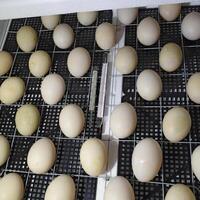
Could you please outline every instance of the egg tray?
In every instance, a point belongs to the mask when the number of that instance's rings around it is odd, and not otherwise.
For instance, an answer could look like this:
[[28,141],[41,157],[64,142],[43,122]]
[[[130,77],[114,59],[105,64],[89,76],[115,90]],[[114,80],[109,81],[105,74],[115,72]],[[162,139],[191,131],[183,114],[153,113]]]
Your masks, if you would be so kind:
[[[137,49],[139,59],[139,63],[136,71],[129,75],[123,75],[123,93],[122,102],[129,102],[136,108],[138,119],[137,129],[136,129],[135,133],[125,140],[120,140],[119,144],[118,159],[118,175],[121,175],[129,179],[129,181],[133,184],[136,197],[137,200],[164,200],[164,197],[170,186],[176,183],[183,183],[189,185],[195,194],[197,200],[200,200],[200,183],[192,173],[191,166],[191,154],[195,147],[200,144],[200,106],[195,104],[190,101],[186,94],[186,83],[191,74],[200,70],[200,40],[192,42],[182,37],[181,32],[181,21],[185,15],[192,11],[200,11],[200,6],[186,6],[182,8],[180,17],[175,22],[166,22],[159,16],[158,9],[140,9],[137,20],[125,28],[125,44],[133,47]],[[151,183],[142,183],[137,181],[133,174],[131,166],[131,159],[133,150],[136,144],[145,137],[151,137],[160,143],[163,151],[163,165],[157,177]],[[189,110],[192,120],[192,127],[189,136],[182,141],[176,144],[169,143],[163,135],[162,130],[162,120],[166,112],[172,107],[178,105],[183,106]],[[145,69],[152,69],[159,73],[162,79],[163,85],[163,91],[161,97],[155,101],[149,102],[143,100],[136,91],[136,82],[138,75]],[[184,54],[184,61],[181,66],[176,72],[170,73],[164,72],[159,66],[159,52],[161,47],[168,42],[175,42],[181,46]],[[136,37],[137,24],[144,18],[148,16],[152,16],[159,22],[161,30],[160,40],[154,45],[150,47],[146,47],[139,43]]]
[[[11,53],[14,59],[14,63],[10,72],[4,76],[0,78],[0,83],[10,76],[19,76],[25,81],[26,87],[25,93],[22,99],[15,104],[9,106],[0,104],[0,132],[6,135],[11,145],[11,152],[10,157],[6,164],[0,168],[0,176],[12,172],[18,172],[24,179],[25,186],[26,190],[24,199],[31,200],[39,200],[43,199],[47,186],[54,177],[61,174],[70,174],[74,179],[76,186],[76,199],[81,200],[94,200],[96,195],[97,179],[87,176],[80,165],[79,156],[80,147],[86,138],[95,137],[101,138],[101,128],[97,116],[97,109],[102,65],[107,57],[108,52],[100,50],[95,42],[95,30],[98,25],[105,21],[112,22],[112,11],[100,11],[96,22],[90,26],[84,27],[77,22],[76,14],[72,14],[62,15],[61,22],[71,25],[75,33],[75,41],[70,49],[64,50],[55,47],[52,37],[53,31],[46,30],[41,23],[40,17],[21,19],[15,19],[11,21],[3,49]],[[35,78],[29,73],[28,64],[28,60],[31,54],[22,52],[18,47],[16,40],[16,32],[22,25],[29,25],[36,29],[39,35],[39,39],[36,50],[45,50],[52,56],[53,64],[49,73],[58,73],[64,78],[66,85],[66,93],[64,97],[58,104],[51,106],[44,103],[40,93],[40,87],[42,78]],[[48,173],[41,175],[36,175],[29,171],[26,160],[28,151],[33,143],[41,137],[49,137],[54,143],[57,149],[57,157],[55,165]],[[81,106],[86,116],[86,126],[84,132],[78,137],[74,139],[70,139],[66,137],[61,133],[58,122],[59,114],[63,106],[69,103],[75,103]],[[14,120],[17,109],[22,105],[29,103],[37,106],[41,113],[41,123],[39,128],[36,133],[29,137],[20,136],[16,129]],[[84,47],[90,52],[92,60],[92,65],[88,73],[83,78],[75,78],[70,75],[67,69],[67,57],[70,51],[75,47]],[[90,95],[92,80],[92,74],[93,70],[97,70],[98,74],[95,108],[92,112],[89,109]]]

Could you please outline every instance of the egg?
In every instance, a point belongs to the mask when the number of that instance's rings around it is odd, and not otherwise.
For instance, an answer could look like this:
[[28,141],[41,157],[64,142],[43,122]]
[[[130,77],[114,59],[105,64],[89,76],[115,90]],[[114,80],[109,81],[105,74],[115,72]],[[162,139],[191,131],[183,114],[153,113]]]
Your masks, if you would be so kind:
[[7,160],[9,156],[10,152],[10,145],[6,137],[2,135],[0,135],[0,153],[1,151],[0,156],[0,166],[2,166]]
[[57,177],[53,179],[53,180],[49,185],[46,191],[44,200],[53,200],[57,199],[62,200],[74,200],[75,198],[75,185],[73,180],[70,176],[66,175],[61,175]]
[[90,138],[82,144],[80,151],[80,160],[82,167],[87,174],[94,177],[98,176],[106,171],[107,161],[107,149],[105,145],[102,140],[95,138]]
[[196,199],[192,191],[191,191],[189,187],[183,184],[176,184],[171,187],[170,188],[167,193],[165,197],[165,200],[196,200]]
[[60,19],[60,15],[51,15],[47,16],[41,16],[41,19],[42,23],[46,29],[51,30],[53,30],[59,23]]
[[74,33],[72,28],[67,24],[59,24],[59,26],[58,24],[54,30],[53,34],[53,38],[55,45],[61,49],[66,49],[68,48],[73,44],[74,40]]
[[119,48],[115,58],[115,65],[119,73],[124,74],[129,74],[135,70],[137,66],[138,62],[138,58],[136,50],[130,46],[126,46],[122,48]]
[[141,44],[145,45],[146,46],[150,46],[156,43],[158,40],[160,36],[160,27],[158,23],[154,18],[150,17],[146,17],[140,22],[137,28],[137,38]]
[[125,25],[128,25],[132,23],[137,18],[138,14],[138,8],[124,8],[122,9],[118,9],[117,12],[118,18],[121,23]]
[[121,103],[115,107],[111,114],[110,123],[110,127],[114,136],[118,138],[125,138],[129,136],[135,131],[137,123],[137,116],[136,112],[134,108],[131,104],[127,103]]
[[160,5],[159,8],[159,12],[163,19],[167,21],[173,21],[180,15],[181,9],[181,4],[169,4],[165,5]]
[[24,199],[24,192],[25,194],[24,184],[22,179],[21,176],[16,173],[10,173],[4,176],[4,177],[0,179],[0,199],[3,200],[20,200]]
[[41,89],[40,87],[42,97],[45,102],[46,103],[50,105],[56,104],[57,103],[63,98],[65,91],[66,88],[64,79],[59,75],[55,73],[54,74],[50,74],[45,77],[41,84]]
[[152,101],[157,99],[161,94],[163,86],[162,85],[162,81],[160,77],[155,71],[148,69],[143,71],[139,74],[136,84],[137,90],[140,96],[144,99],[148,101]]
[[11,69],[13,61],[13,59],[11,55],[11,54],[6,51],[0,51],[0,76],[4,75]]
[[158,173],[161,167],[163,158],[162,151],[159,144],[154,139],[150,138],[146,138],[142,140],[141,140],[135,147],[133,151],[132,158],[132,166],[133,172],[136,178],[141,182],[148,182],[152,180]]
[[172,72],[178,69],[182,63],[183,57],[182,51],[180,47],[180,46],[175,43],[167,43],[167,44],[163,46],[160,52],[159,57],[159,63],[161,68],[167,72]]
[[29,168],[33,173],[38,174],[42,174],[48,172],[52,166],[53,166],[56,159],[56,149],[53,143],[50,139],[46,138],[42,138],[42,139],[37,140],[31,147],[28,153],[27,159],[27,163]]
[[39,50],[35,52],[30,56],[28,66],[29,64],[29,69],[31,73],[32,74],[36,77],[40,78],[41,77],[47,74],[52,64],[51,58],[48,53],[42,50]]
[[193,40],[192,41],[200,39],[200,13],[198,12],[192,12],[188,14],[184,17],[184,18],[181,25],[181,30],[184,37],[189,40]]
[[78,12],[77,14],[77,18],[80,24],[85,25],[83,26],[88,26],[92,24],[96,21],[98,13],[97,11],[91,11],[87,12]]
[[108,50],[113,47],[115,46],[116,39],[116,35],[115,26],[107,22],[104,22],[98,26],[96,30],[95,37],[96,42],[99,47],[104,50]]
[[18,109],[16,114],[15,119],[16,128],[21,135],[28,136],[32,135],[38,128],[40,123],[40,114],[36,106],[29,104],[21,106],[19,109]]
[[17,43],[21,50],[25,52],[29,52],[35,49],[38,39],[37,33],[35,29],[34,29],[30,26],[22,26],[17,32],[16,37]]
[[200,182],[200,166],[199,168],[200,164],[200,145],[196,147],[192,154],[191,158],[191,162],[192,170],[195,175]]
[[15,103],[22,98],[23,95],[25,90],[25,84],[23,80],[21,78],[17,77],[9,77],[1,84],[0,91],[0,97],[1,101],[5,104],[11,104]]
[[174,143],[179,142],[185,138],[188,135],[191,128],[192,121],[189,113],[185,108],[181,107],[175,107],[171,109],[165,114],[163,121],[163,131],[164,135],[169,141]]
[[68,69],[69,71],[73,76],[78,78],[81,77],[86,74],[90,67],[91,63],[91,58],[89,53],[85,48],[81,47],[77,47],[72,50],[68,56],[67,63]]
[[104,195],[104,200],[135,200],[135,197],[133,189],[131,185],[127,179],[121,176],[117,176],[113,178],[111,178],[111,179],[106,187]]
[[200,91],[199,93],[200,89],[200,72],[197,72],[193,74],[189,79],[186,86],[186,90],[187,94],[191,100],[192,101],[197,104],[200,104]]
[[73,138],[78,136],[83,130],[85,125],[85,118],[84,113],[81,108],[77,105],[73,104],[69,104],[63,108],[60,113],[59,118],[59,124],[61,129],[65,136],[70,137],[68,138]]

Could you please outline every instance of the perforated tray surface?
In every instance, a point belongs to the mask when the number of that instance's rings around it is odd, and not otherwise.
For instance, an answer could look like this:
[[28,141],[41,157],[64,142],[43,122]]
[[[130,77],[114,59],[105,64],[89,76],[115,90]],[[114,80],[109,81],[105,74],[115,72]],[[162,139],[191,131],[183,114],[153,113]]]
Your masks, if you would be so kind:
[[[162,200],[170,186],[175,183],[183,183],[189,185],[194,192],[197,200],[200,200],[200,183],[192,173],[191,166],[191,154],[195,147],[200,144],[200,107],[190,101],[186,94],[186,83],[191,74],[200,70],[200,40],[193,42],[189,41],[182,37],[181,32],[181,22],[185,15],[192,11],[200,11],[200,7],[196,6],[197,7],[182,7],[181,16],[174,22],[167,22],[161,19],[158,12],[158,9],[140,9],[138,19],[132,24],[126,27],[125,44],[132,46],[138,50],[139,62],[137,70],[130,75],[123,76],[123,94],[122,101],[130,103],[137,108],[138,122],[136,132],[126,140],[121,140],[119,143],[119,151],[118,155],[119,159],[118,166],[118,174],[127,177],[133,185],[137,200]],[[132,172],[131,165],[131,158],[134,147],[137,143],[137,142],[146,137],[151,137],[157,140],[160,144],[163,150],[164,162],[159,174],[151,183],[142,183],[137,181]],[[181,105],[188,109],[192,119],[192,128],[188,137],[181,142],[174,144],[170,144],[163,135],[162,130],[162,120],[166,112],[172,107],[177,105]],[[139,95],[136,90],[136,80],[138,76],[143,69],[152,69],[159,73],[162,79],[163,85],[163,92],[161,96],[158,100],[150,102],[144,101]],[[159,66],[159,52],[161,47],[168,42],[175,42],[181,46],[184,54],[184,61],[181,67],[174,73],[165,73]],[[159,41],[154,45],[150,47],[145,47],[139,43],[136,37],[136,33],[137,25],[141,20],[148,16],[152,16],[159,22],[161,29],[161,36]]]
[[[55,47],[52,37],[53,31],[49,31],[44,28],[41,23],[40,17],[23,19],[18,19],[12,20],[3,49],[11,53],[14,59],[14,63],[10,72],[5,76],[0,78],[0,84],[9,76],[19,76],[26,82],[26,90],[22,99],[14,105],[8,106],[0,104],[0,132],[6,135],[11,145],[11,153],[8,162],[0,168],[0,175],[14,171],[19,173],[24,179],[26,190],[24,199],[31,200],[39,200],[43,199],[47,187],[50,181],[56,176],[62,174],[69,174],[73,177],[76,184],[76,199],[83,200],[94,200],[96,195],[96,189],[97,179],[86,175],[80,165],[79,156],[80,148],[84,140],[90,137],[96,137],[101,138],[101,128],[98,123],[97,118],[97,103],[94,111],[89,111],[90,92],[92,80],[92,73],[94,69],[98,71],[98,76],[97,87],[99,89],[102,63],[104,62],[108,52],[100,50],[95,42],[95,32],[97,25],[105,21],[112,23],[112,11],[102,11],[98,13],[98,18],[93,25],[86,27],[81,26],[78,22],[75,14],[62,15],[61,22],[66,23],[72,26],[76,36],[74,43],[70,49],[62,50]],[[64,98],[56,105],[50,106],[44,103],[40,93],[40,85],[43,78],[35,78],[29,73],[28,66],[28,60],[31,53],[25,53],[20,50],[16,42],[16,32],[22,25],[29,25],[37,30],[39,37],[39,41],[35,50],[45,50],[51,55],[53,63],[49,73],[58,73],[64,78],[67,88]],[[57,157],[55,165],[47,174],[41,175],[36,175],[29,171],[26,160],[28,151],[33,143],[41,137],[48,137],[52,139],[57,149]],[[61,132],[58,123],[59,114],[63,106],[69,103],[75,103],[81,106],[84,111],[86,118],[86,126],[84,131],[77,139],[70,139],[64,136]],[[15,128],[14,118],[17,110],[21,105],[31,103],[37,106],[41,113],[41,123],[37,132],[31,136],[22,138]],[[92,60],[92,65],[88,73],[83,78],[74,78],[68,72],[66,63],[69,52],[73,47],[84,47],[90,52]],[[99,92],[97,89],[97,100]]]

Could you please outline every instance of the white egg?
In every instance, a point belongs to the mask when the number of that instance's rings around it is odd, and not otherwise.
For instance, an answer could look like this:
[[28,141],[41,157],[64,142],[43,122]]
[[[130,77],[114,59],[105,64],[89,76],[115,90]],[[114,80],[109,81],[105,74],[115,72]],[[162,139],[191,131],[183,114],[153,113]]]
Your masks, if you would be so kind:
[[173,21],[180,15],[181,9],[181,4],[168,4],[166,5],[160,5],[159,8],[159,12],[163,19],[165,19],[167,21]]
[[94,177],[98,176],[103,173],[105,172],[107,164],[107,149],[105,145],[102,140],[95,138],[91,138],[89,139],[83,143],[80,152],[80,160],[82,167],[87,174]]
[[148,101],[152,101],[157,99],[161,94],[162,90],[162,81],[160,77],[155,71],[147,69],[147,70],[142,71],[138,77],[136,84],[137,90],[140,96],[144,99]]
[[0,76],[4,75],[11,69],[13,61],[13,59],[10,53],[9,53],[5,51],[0,51]]
[[77,105],[73,104],[70,104],[66,106],[61,110],[59,118],[59,124],[61,129],[65,136],[72,138],[76,137],[81,133],[84,128],[85,124],[85,118],[84,113],[81,108]]
[[68,69],[71,74],[75,77],[81,77],[86,74],[90,67],[91,63],[91,58],[89,53],[85,48],[81,47],[76,47],[78,48],[73,49],[68,56],[67,63]]
[[197,72],[193,74],[189,79],[186,86],[186,90],[187,94],[191,100],[192,101],[197,104],[200,104],[200,91],[199,93],[200,89],[200,72]]
[[167,193],[165,197],[165,200],[196,200],[196,199],[192,191],[191,191],[189,187],[183,184],[176,184],[171,187],[170,188]]
[[6,137],[2,135],[0,135],[0,153],[1,151],[0,156],[0,166],[2,166],[7,160],[9,156],[10,152],[10,145]]
[[46,29],[47,28],[49,30],[53,30],[58,24],[60,20],[60,15],[51,15],[49,16],[41,16],[41,19],[42,23]]
[[38,128],[40,123],[40,114],[36,106],[29,104],[21,106],[19,109],[18,109],[16,114],[15,119],[16,128],[21,135],[28,136],[32,135]]
[[188,39],[189,40],[196,40],[200,39],[200,13],[196,12],[192,12],[188,14],[184,17],[184,18],[181,25],[182,35],[183,33],[184,37]]
[[159,144],[154,139],[150,138],[146,138],[142,140],[135,146],[135,147],[133,151],[132,158],[132,166],[133,172],[137,179],[142,182],[148,182],[152,180],[158,173],[161,167],[163,158],[162,151]]
[[110,123],[110,125],[113,135],[118,138],[125,138],[129,136],[135,131],[137,123],[137,116],[136,112],[134,108],[131,104],[127,103],[121,103],[115,107],[111,114]]
[[3,200],[20,200],[24,199],[24,192],[25,194],[24,184],[22,178],[16,173],[10,173],[4,176],[4,177],[0,179],[0,199]]
[[27,163],[29,168],[33,173],[40,174],[46,173],[53,166],[56,159],[56,149],[53,143],[50,139],[46,138],[42,138],[35,142],[31,147],[28,153],[27,159]]
[[175,107],[171,109],[165,114],[163,121],[163,132],[165,136],[169,141],[174,143],[178,142],[182,140],[188,135],[191,128],[191,122],[192,124],[191,118],[189,113],[185,108],[181,107]]
[[85,26],[88,26],[92,24],[96,21],[98,13],[97,11],[90,11],[88,12],[79,12],[78,11],[77,16],[79,23]]
[[32,74],[36,77],[40,78],[41,77],[45,75],[46,75],[50,68],[52,64],[51,58],[48,53],[42,50],[39,50],[35,52],[30,56],[29,61],[29,69],[31,73]]
[[16,37],[17,43],[21,50],[25,52],[29,52],[33,50],[36,46],[38,39],[37,33],[35,29],[34,29],[30,26],[22,26],[17,32]]
[[142,45],[148,46],[152,45],[157,42],[160,36],[160,27],[158,23],[154,18],[150,17],[146,17],[140,22],[137,28],[137,38]]
[[1,84],[0,91],[0,97],[1,101],[5,104],[12,104],[18,101],[23,96],[25,89],[25,84],[23,80],[21,78],[17,77],[9,77]]
[[191,159],[191,164],[193,172],[199,181],[200,181],[200,166],[199,168],[200,164],[200,145],[196,147],[192,154]]
[[74,41],[74,33],[72,28],[67,24],[59,24],[59,26],[58,24],[54,30],[53,34],[53,38],[55,45],[61,49],[66,49],[70,47]]
[[160,67],[164,70],[168,72],[172,72],[178,69],[182,63],[183,57],[182,51],[180,47],[180,46],[175,43],[166,43],[162,48],[159,55],[159,61]]
[[57,103],[63,98],[65,91],[66,88],[64,79],[59,75],[55,73],[54,74],[50,74],[45,77],[41,84],[41,89],[40,87],[42,97],[45,102],[50,105],[56,104]]
[[49,185],[46,191],[44,200],[56,200],[54,199],[61,200],[74,200],[75,198],[75,185],[73,180],[70,176],[66,175],[61,175],[57,177],[53,179],[53,180]]
[[120,72],[122,74],[129,74],[135,70],[137,66],[138,62],[138,58],[137,53],[134,48],[133,48],[130,46],[126,46],[122,48],[119,48],[115,59],[115,65],[119,73]]
[[131,185],[128,180],[121,176],[115,176],[117,177],[111,178],[111,179],[106,187],[106,189],[104,195],[104,200],[135,200],[135,197],[133,189]]
[[118,9],[117,12],[118,18],[121,23],[125,25],[128,25],[132,23],[137,18],[138,14],[138,8],[124,8],[122,9]]
[[96,42],[100,48],[104,50],[108,50],[113,47],[115,46],[116,39],[116,35],[115,26],[107,22],[103,22],[105,23],[100,24],[97,28],[96,30],[95,37]]

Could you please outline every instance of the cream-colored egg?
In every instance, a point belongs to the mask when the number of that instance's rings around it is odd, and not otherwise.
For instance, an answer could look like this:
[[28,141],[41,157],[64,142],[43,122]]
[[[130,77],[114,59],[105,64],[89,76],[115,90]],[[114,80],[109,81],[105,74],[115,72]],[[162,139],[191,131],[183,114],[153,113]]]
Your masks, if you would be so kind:
[[163,158],[162,151],[159,144],[154,139],[150,138],[146,138],[142,140],[135,146],[135,147],[133,151],[132,158],[132,166],[133,172],[137,179],[142,182],[148,182],[152,180],[158,173],[161,167]]
[[17,32],[16,37],[17,43],[21,50],[25,52],[29,52],[33,50],[36,46],[38,39],[37,33],[35,29],[34,29],[30,26],[24,26],[20,28]]
[[0,179],[0,199],[3,200],[20,200],[24,199],[24,192],[25,194],[24,184],[22,179],[21,176],[16,173],[10,173],[4,176],[4,177]]
[[167,193],[165,197],[165,200],[196,200],[196,199],[192,191],[191,191],[189,187],[183,184],[176,184],[171,187],[170,188]]
[[81,47],[76,47],[78,48],[73,49],[70,53],[67,60],[67,64],[69,72],[75,77],[81,77],[86,74],[90,67],[91,63],[91,58],[89,53],[85,48]]
[[104,195],[104,200],[135,200],[135,197],[133,189],[131,185],[127,179],[121,176],[115,176],[117,177],[111,178],[111,179],[106,187],[106,189]]
[[0,166],[2,166],[7,160],[9,156],[10,152],[10,145],[6,137],[2,135],[0,135],[0,153],[1,151],[0,156]]
[[155,71],[148,69],[143,71],[142,71],[138,77],[136,84],[137,90],[140,96],[144,99],[148,101],[152,101],[157,99],[161,94],[162,90],[162,81],[160,77]]
[[138,14],[138,8],[124,8],[122,9],[118,9],[117,12],[118,18],[121,23],[125,25],[128,25],[132,23],[137,18]]
[[55,45],[61,49],[66,49],[70,47],[74,41],[74,33],[72,28],[67,24],[59,24],[59,26],[58,24],[54,30],[53,34],[53,38]]
[[41,19],[42,23],[46,29],[47,28],[49,30],[53,30],[58,24],[60,20],[60,15],[51,15],[49,16],[41,16]]
[[0,76],[4,75],[11,69],[13,61],[13,59],[10,53],[9,53],[5,51],[0,51]]
[[42,50],[39,50],[35,52],[30,56],[29,61],[29,69],[31,73],[32,74],[36,77],[40,78],[41,77],[45,75],[46,75],[50,68],[52,64],[51,58],[48,53]]
[[27,159],[27,163],[29,168],[33,173],[40,174],[46,173],[53,166],[56,159],[56,149],[53,143],[50,139],[46,138],[42,138],[35,142],[31,147],[28,153]]
[[181,4],[166,4],[168,5],[163,5],[159,6],[159,12],[163,19],[165,19],[167,21],[173,21],[180,15],[181,9]]
[[73,104],[70,104],[66,106],[61,110],[59,118],[59,124],[61,129],[65,136],[72,138],[76,137],[81,133],[84,128],[85,124],[85,118],[84,113],[81,108],[77,105]]
[[1,84],[0,91],[0,97],[1,101],[5,104],[12,104],[18,101],[23,96],[25,89],[25,84],[23,80],[21,78],[17,77],[9,77]]
[[160,36],[160,27],[158,23],[154,18],[150,17],[146,17],[140,22],[137,28],[137,38],[142,45],[148,46],[152,45],[157,42]]
[[182,51],[180,47],[180,46],[175,43],[167,43],[167,44],[163,46],[160,52],[159,57],[159,61],[160,67],[164,70],[168,72],[172,72],[178,69],[182,63],[183,57]]
[[29,104],[25,105],[24,105],[19,108],[16,114],[15,119],[16,128],[21,135],[28,136],[32,135],[38,128],[40,123],[40,114],[36,106]]
[[83,26],[88,26],[94,23],[96,20],[98,13],[97,11],[91,11],[87,12],[78,12],[77,14],[77,18],[80,24],[85,25]]
[[115,107],[111,114],[110,123],[110,125],[113,135],[118,138],[125,138],[129,136],[135,131],[137,123],[137,116],[136,112],[134,108],[131,104],[127,103],[121,103]]
[[119,73],[124,74],[129,74],[135,70],[137,66],[138,62],[138,58],[137,53],[134,48],[133,48],[130,46],[126,46],[124,47],[119,49],[116,56],[115,61],[115,65]]
[[82,167],[87,174],[94,177],[98,176],[103,173],[105,172],[107,164],[107,149],[104,143],[99,139],[95,138],[91,138],[86,141],[83,144],[80,151],[80,160]]
[[56,104],[57,103],[63,98],[65,91],[66,88],[64,79],[59,75],[55,73],[54,74],[50,74],[45,77],[41,84],[41,89],[40,87],[42,97],[45,102],[50,105]]
[[189,113],[185,108],[181,107],[175,107],[171,109],[165,114],[163,121],[163,131],[164,135],[169,141],[174,143],[178,142],[182,140],[188,135],[191,128],[191,118]]
[[100,48],[104,50],[108,50],[113,47],[114,47],[116,40],[116,35],[115,26],[107,22],[105,22],[101,24],[97,27],[95,35],[95,38],[96,42]]
[[187,94],[191,100],[192,101],[197,104],[200,104],[200,91],[199,93],[200,89],[200,72],[197,72],[193,74],[189,79],[186,86],[186,90]]
[[46,191],[44,200],[75,200],[75,184],[73,180],[70,176],[66,175],[61,175],[57,177],[53,179],[53,180],[49,185]]
[[189,40],[196,40],[200,39],[200,13],[198,12],[192,12],[190,13],[184,17],[184,18],[181,25],[182,34],[185,35],[183,36]]
[[200,164],[200,145],[196,147],[192,154],[191,159],[191,164],[193,172],[199,181],[200,181],[200,166],[199,168]]

